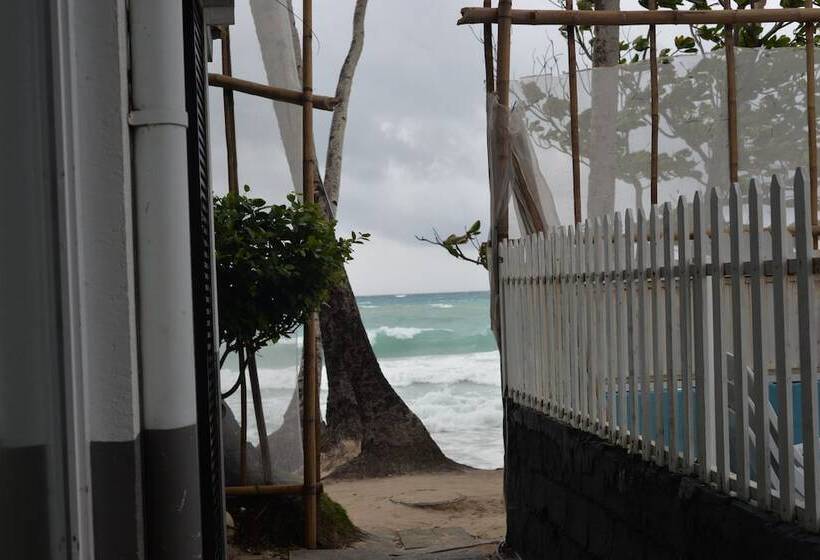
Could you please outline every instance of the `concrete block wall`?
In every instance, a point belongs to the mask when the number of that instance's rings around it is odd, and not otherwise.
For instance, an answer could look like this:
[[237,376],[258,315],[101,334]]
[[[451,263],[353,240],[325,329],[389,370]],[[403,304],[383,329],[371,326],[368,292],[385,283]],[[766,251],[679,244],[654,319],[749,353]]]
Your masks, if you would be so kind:
[[719,493],[692,477],[671,473],[599,438],[549,418],[531,409],[506,401],[506,423],[507,441],[505,479],[507,503],[508,542],[525,560],[548,559],[724,559],[729,558],[790,560],[820,558],[820,535],[808,533],[748,504]]

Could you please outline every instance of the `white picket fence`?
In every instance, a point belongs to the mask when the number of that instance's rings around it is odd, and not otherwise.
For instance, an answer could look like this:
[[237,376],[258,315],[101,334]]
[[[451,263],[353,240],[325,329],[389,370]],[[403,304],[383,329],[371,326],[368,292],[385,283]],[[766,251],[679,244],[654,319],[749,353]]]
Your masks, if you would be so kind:
[[[808,193],[798,169],[789,198],[776,179],[767,187],[730,188],[725,199],[717,191],[651,209],[648,220],[642,212],[620,214],[501,243],[500,249],[502,370],[505,395],[518,403],[595,434],[674,471],[696,475],[706,483],[818,531],[820,508],[820,477],[818,457],[817,325],[820,260],[815,257]],[[793,423],[781,419],[794,419],[803,437],[801,449]]]

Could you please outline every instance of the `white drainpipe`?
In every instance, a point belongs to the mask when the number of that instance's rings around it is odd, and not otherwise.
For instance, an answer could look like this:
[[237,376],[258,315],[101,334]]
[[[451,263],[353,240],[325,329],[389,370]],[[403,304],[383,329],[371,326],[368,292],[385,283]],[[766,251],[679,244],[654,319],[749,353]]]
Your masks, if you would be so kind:
[[189,219],[186,127],[189,122],[185,107],[182,0],[132,0],[130,4],[130,39],[132,80],[130,124],[133,128],[133,149],[136,243],[143,427],[143,455],[145,481],[146,558],[161,560],[167,559],[200,558],[202,553],[196,422],[195,376]]

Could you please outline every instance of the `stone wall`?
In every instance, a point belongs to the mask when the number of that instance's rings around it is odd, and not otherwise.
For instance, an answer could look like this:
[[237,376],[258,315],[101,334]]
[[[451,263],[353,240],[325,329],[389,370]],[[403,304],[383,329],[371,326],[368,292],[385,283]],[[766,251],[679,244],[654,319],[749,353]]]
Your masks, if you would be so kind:
[[691,477],[671,473],[596,437],[558,422],[532,410],[508,401],[506,422],[507,442],[505,481],[507,501],[508,542],[525,560],[546,559],[718,559],[732,558],[777,560],[820,558],[820,535],[810,534],[740,501],[721,494]]

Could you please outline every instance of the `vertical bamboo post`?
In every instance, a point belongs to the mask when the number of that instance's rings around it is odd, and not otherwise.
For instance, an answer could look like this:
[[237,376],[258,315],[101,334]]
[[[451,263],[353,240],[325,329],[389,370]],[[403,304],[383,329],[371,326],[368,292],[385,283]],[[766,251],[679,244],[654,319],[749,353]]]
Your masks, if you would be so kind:
[[[495,83],[498,104],[503,115],[503,121],[492,115],[487,115],[494,119],[494,135],[491,141],[495,143],[496,153],[494,164],[494,175],[498,176],[498,170],[511,170],[511,148],[509,134],[509,92],[511,33],[511,0],[499,0],[498,9],[498,32],[497,65]],[[501,318],[501,295],[500,272],[501,268],[500,251],[501,243],[508,238],[509,223],[508,197],[504,195],[502,201],[496,200],[501,193],[496,192],[494,176],[491,180],[491,200],[492,224],[490,245],[492,252],[492,280],[493,315]],[[499,322],[500,338],[503,344],[507,339],[503,323]],[[507,372],[502,370],[502,378],[507,379]]]
[[[483,38],[485,74],[485,87],[488,94],[495,91],[495,84],[493,64],[493,35],[491,22],[483,24]],[[492,8],[492,0],[484,0],[483,5],[487,8]]]
[[[318,529],[317,458],[318,454],[317,421],[318,398],[317,389],[316,335],[317,327],[316,314],[312,312],[304,327],[304,352],[303,429],[304,433],[303,460],[304,505],[305,515],[305,547],[312,550],[317,547]],[[303,0],[303,69],[303,195],[305,204],[313,204],[315,196],[313,152],[313,114],[312,85],[313,81],[312,66],[312,0]]]
[[[807,107],[808,131],[810,192],[810,202],[811,222],[813,226],[818,224],[818,176],[815,95],[814,42],[815,24],[811,22],[806,22],[806,39]],[[805,9],[812,9],[812,0],[805,0]]]
[[[736,81],[734,44],[734,25],[725,25],[724,32],[727,78],[727,98],[729,157],[729,163],[730,179],[731,183],[737,183],[738,179],[738,147],[737,124]],[[726,10],[732,10],[731,4],[731,0],[720,0]]]
[[[657,205],[658,201],[658,162],[659,140],[659,100],[658,77],[658,67],[656,41],[656,25],[649,25],[650,66],[651,111],[651,129],[650,196],[652,206]],[[657,10],[657,0],[649,0],[649,10]]]
[[[238,193],[238,172],[236,138],[234,91],[228,88],[223,88],[223,99],[227,156],[228,180],[229,193]],[[221,52],[222,71],[225,76],[232,76],[231,50],[230,43],[230,31],[228,25],[221,30]]]
[[[512,0],[499,0],[498,15],[498,44],[496,88],[499,103],[505,110],[509,109],[510,54],[511,48],[511,18]],[[501,136],[498,148],[498,164],[503,169],[511,165],[511,150],[508,127],[508,117],[500,131]],[[496,217],[496,224],[497,238],[496,243],[493,247],[493,251],[497,253],[497,244],[508,237],[508,210],[506,204],[500,215]]]
[[[570,102],[570,116],[572,163],[573,197],[574,207],[574,222],[577,224],[581,222],[580,156],[579,149],[578,106],[577,71],[577,62],[575,40],[575,26],[568,25],[567,30]],[[573,8],[573,0],[566,0],[566,10],[570,12]]]

